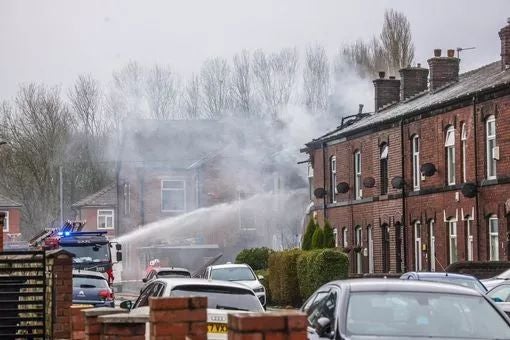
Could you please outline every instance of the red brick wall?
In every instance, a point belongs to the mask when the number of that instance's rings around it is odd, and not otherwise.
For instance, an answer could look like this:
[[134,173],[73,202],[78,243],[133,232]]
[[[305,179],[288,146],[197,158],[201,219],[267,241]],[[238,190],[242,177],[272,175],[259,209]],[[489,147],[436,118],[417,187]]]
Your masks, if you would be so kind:
[[14,234],[21,233],[20,224],[21,217],[21,213],[19,208],[0,208],[0,211],[8,211],[9,217],[9,231],[3,233],[3,237],[4,241],[7,237],[7,234]]
[[87,221],[83,230],[84,231],[107,231],[109,236],[115,236],[115,229],[99,229],[97,227],[98,223],[97,222],[98,210],[114,210],[114,228],[115,228],[118,223],[117,209],[113,207],[103,207],[99,208],[93,207],[85,207],[80,209],[79,214],[79,219]]

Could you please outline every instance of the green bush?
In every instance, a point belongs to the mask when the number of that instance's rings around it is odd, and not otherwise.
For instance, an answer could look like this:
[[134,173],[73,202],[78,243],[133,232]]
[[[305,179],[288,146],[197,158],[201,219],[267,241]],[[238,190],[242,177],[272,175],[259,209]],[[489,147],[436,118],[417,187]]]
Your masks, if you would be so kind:
[[324,248],[324,234],[322,228],[319,227],[321,226],[318,226],[315,231],[312,238],[312,249],[319,249]]
[[299,289],[302,301],[307,299],[312,293],[326,283],[335,280],[344,279],[348,278],[348,259],[347,255],[337,250],[331,249],[321,249],[304,252],[302,252],[297,261]]
[[326,219],[323,232],[324,236],[323,237],[324,240],[323,244],[324,248],[335,248],[335,244],[336,242],[334,233],[330,223]]
[[266,305],[268,305],[272,302],[271,295],[271,291],[269,288],[269,280],[270,274],[268,269],[260,269],[262,270],[257,270],[255,271],[256,275],[264,277],[263,278],[259,280],[265,288],[266,292]]
[[255,248],[245,249],[240,252],[235,259],[235,263],[247,264],[254,270],[268,269],[268,262],[269,256],[272,252],[272,250],[266,247],[262,247],[260,248]]
[[272,253],[269,257],[269,270],[270,274],[269,279],[269,289],[271,292],[273,303],[282,306],[290,305],[298,307],[301,302],[299,286],[297,276],[297,260],[302,251],[298,249],[293,249],[284,251]]
[[305,250],[311,250],[312,248],[312,238],[314,233],[317,228],[317,225],[313,217],[311,217],[307,225],[305,233],[303,237],[302,245],[302,249]]

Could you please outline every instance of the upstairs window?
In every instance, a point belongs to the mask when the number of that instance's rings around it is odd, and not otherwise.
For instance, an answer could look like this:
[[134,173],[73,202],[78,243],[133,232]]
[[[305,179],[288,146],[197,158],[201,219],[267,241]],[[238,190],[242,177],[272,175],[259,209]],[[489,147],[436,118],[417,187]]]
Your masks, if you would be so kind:
[[496,159],[495,155],[496,143],[496,124],[494,116],[490,116],[486,122],[486,138],[487,170],[487,179],[496,179]]
[[388,145],[384,143],[381,147],[380,162],[380,181],[381,195],[386,195],[388,191]]
[[3,232],[9,232],[9,212],[7,211],[0,211],[0,223],[2,227]]
[[98,210],[97,215],[97,229],[114,229],[114,210]]
[[466,124],[462,124],[461,133],[462,154],[462,181],[464,184],[467,180],[466,167],[467,145],[467,133]]
[[161,210],[164,212],[184,212],[186,208],[185,187],[185,181],[181,180],[161,180]]
[[498,219],[496,215],[494,215],[489,218],[489,241],[490,255],[490,259],[491,261],[495,261],[499,260],[499,232]]
[[420,143],[419,136],[415,135],[412,139],[412,154],[413,176],[413,188],[415,191],[420,190],[420,181],[421,177],[420,168]]
[[355,180],[355,188],[354,186],[355,192],[355,199],[357,200],[362,198],[362,182],[361,165],[362,167],[361,160],[361,155],[360,151],[356,151],[354,155],[354,160]]
[[447,179],[448,185],[455,185],[455,130],[453,126],[451,126],[447,129],[445,141],[446,157]]
[[346,227],[345,226],[342,230],[342,245],[344,248],[348,247],[348,231]]
[[313,200],[313,195],[314,187],[313,182],[314,176],[314,172],[313,168],[311,164],[309,164],[308,167],[308,173],[309,191],[309,197],[310,201]]
[[336,192],[337,194],[336,185],[337,181],[336,166],[336,158],[337,157],[333,156],[330,159],[330,194],[331,192],[330,198],[330,202],[335,203],[336,201]]

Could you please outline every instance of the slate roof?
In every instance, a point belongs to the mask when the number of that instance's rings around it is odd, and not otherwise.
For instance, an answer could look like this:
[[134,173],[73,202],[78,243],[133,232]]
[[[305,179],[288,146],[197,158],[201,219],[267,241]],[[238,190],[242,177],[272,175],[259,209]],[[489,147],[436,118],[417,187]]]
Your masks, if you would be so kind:
[[72,205],[73,208],[77,208],[89,206],[92,207],[111,207],[117,205],[117,189],[115,184],[112,184],[95,193],[86,197]]
[[2,195],[0,195],[0,207],[20,207],[23,205],[19,203],[6,197]]
[[459,81],[454,83],[449,84],[433,92],[428,90],[421,93],[402,102],[391,104],[387,106],[378,112],[368,114],[352,124],[342,128],[338,128],[318,138],[307,144],[308,145],[316,142],[333,139],[375,126],[381,123],[412,115],[430,108],[444,105],[453,100],[474,95],[476,93],[502,86],[510,86],[510,70],[501,70],[501,61],[498,61],[459,75]]

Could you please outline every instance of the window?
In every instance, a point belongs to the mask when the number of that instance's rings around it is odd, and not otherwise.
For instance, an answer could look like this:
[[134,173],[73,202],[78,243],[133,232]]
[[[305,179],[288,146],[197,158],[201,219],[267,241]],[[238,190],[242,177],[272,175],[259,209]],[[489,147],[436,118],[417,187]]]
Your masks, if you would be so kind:
[[420,190],[420,181],[421,177],[420,168],[420,145],[419,136],[415,135],[412,140],[412,151],[413,173],[413,187],[415,191]]
[[467,134],[466,123],[462,124],[461,133],[462,153],[462,182],[464,183],[467,181],[466,166],[467,144]]
[[374,271],[374,257],[373,240],[372,227],[368,225],[367,229],[368,249],[368,257],[369,269],[369,273],[373,273]]
[[361,199],[362,197],[362,191],[361,184],[362,186],[361,172],[361,155],[360,151],[356,151],[354,155],[354,159],[355,179],[355,199]]
[[[362,230],[360,226],[355,227],[355,243],[356,247],[362,247]],[[362,255],[361,251],[357,251],[359,252],[356,252],[356,270],[357,274],[361,274],[362,272]]]
[[499,260],[499,241],[498,224],[498,220],[497,216],[494,215],[489,218],[489,233],[490,259],[491,261],[495,261]]
[[381,195],[386,195],[388,191],[388,145],[384,143],[381,147],[380,162],[380,179]]
[[448,185],[455,185],[455,130],[453,126],[450,126],[447,130],[446,134],[445,143],[446,152],[447,166],[447,181]]
[[436,221],[432,220],[429,223],[429,240],[430,244],[429,248],[430,254],[430,271],[434,272],[435,270],[435,264],[436,260],[435,255],[435,237],[434,230],[435,222]]
[[338,245],[338,229],[336,228],[333,229],[333,234],[335,243],[335,247],[338,247],[339,243]]
[[2,226],[3,233],[4,232],[9,232],[9,215],[8,211],[0,211],[0,223]]
[[[317,298],[309,308],[306,312],[308,316],[308,321],[311,327],[317,330],[321,329],[327,334],[331,333],[332,328],[335,324],[336,311],[337,301],[337,293],[335,290],[331,290],[327,296],[320,300]],[[326,328],[320,326],[319,319],[326,318],[330,321]]]
[[449,256],[450,264],[454,263],[458,261],[457,244],[457,221],[453,219],[449,219],[447,222],[448,227],[449,231]]
[[[309,190],[309,197],[310,201],[313,200],[314,195],[313,194],[314,189],[313,180],[314,176],[314,172],[313,168],[311,164],[309,164],[308,167],[308,172]],[[198,188],[198,185],[197,186]]]
[[97,217],[97,228],[100,229],[113,229],[114,227],[114,211],[112,210],[98,210]]
[[184,212],[186,208],[185,196],[185,181],[181,180],[161,180],[161,193],[162,199],[161,206],[161,210],[165,212]]
[[486,122],[486,138],[487,170],[487,179],[496,179],[496,161],[494,152],[496,147],[496,124],[494,116],[490,116]]
[[422,251],[421,246],[422,248],[421,237],[421,224],[418,220],[414,223],[415,243],[415,270],[417,271],[421,271],[422,269]]
[[470,216],[466,217],[466,236],[467,254],[467,258],[468,262],[473,260],[473,243],[472,224],[473,220]]
[[348,231],[346,227],[345,226],[342,230],[342,244],[344,248],[348,247]]
[[330,159],[330,191],[331,195],[330,200],[333,203],[337,202],[336,201],[336,192],[337,194],[336,185],[337,180],[336,169],[336,158],[337,157],[333,156]]

